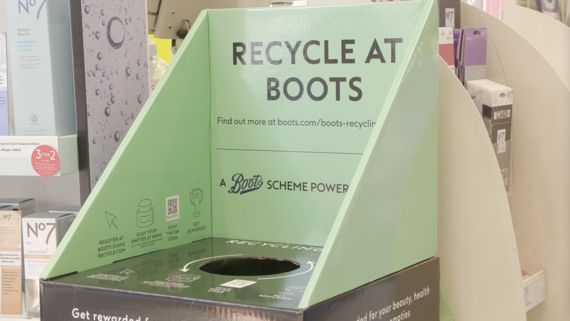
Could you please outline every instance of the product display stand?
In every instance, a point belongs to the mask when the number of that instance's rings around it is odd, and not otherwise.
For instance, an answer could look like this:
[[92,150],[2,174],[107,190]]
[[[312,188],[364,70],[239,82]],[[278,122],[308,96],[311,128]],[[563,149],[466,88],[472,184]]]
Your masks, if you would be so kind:
[[504,23],[469,5],[463,5],[462,10],[462,23],[466,26],[487,26],[489,36],[487,62],[487,72],[488,78],[513,88],[514,95],[512,139],[515,143],[513,159],[514,163],[514,192],[509,199],[522,269],[532,275],[544,269],[546,281],[546,300],[528,312],[528,321],[552,319],[562,320],[567,319],[570,314],[570,306],[567,301],[570,296],[570,274],[570,262],[567,255],[570,251],[570,185],[570,127],[568,123],[570,116],[570,91],[550,62],[541,55],[540,51],[514,30]]
[[552,67],[570,91],[570,50],[570,27],[540,12],[516,5],[510,5],[504,7],[504,17],[503,22],[513,29],[532,45],[544,58]]
[[[118,315],[132,311],[156,318],[161,300],[174,305],[181,300],[192,301],[198,317],[228,319],[232,317],[207,307],[214,305],[238,311],[260,311],[267,308],[270,316],[303,318],[309,320],[358,318],[360,311],[380,311],[375,300],[384,296],[364,295],[371,305],[358,299],[340,314],[323,303],[334,297],[346,298],[349,292],[362,286],[373,286],[389,275],[400,276],[411,286],[409,291],[387,279],[383,291],[402,297],[387,317],[408,318],[411,313],[432,321],[438,318],[437,232],[437,4],[432,1],[277,9],[213,10],[201,13],[179,51],[129,131],[42,275],[42,317],[45,321],[69,319],[75,306],[86,307],[97,298]],[[256,260],[269,259],[280,262],[297,258],[276,254],[278,249],[320,252],[297,263],[298,273],[277,272],[275,277],[207,272],[197,262],[233,255]],[[294,22],[304,27],[292,29],[284,44],[274,36]],[[165,264],[146,265],[149,260],[161,261],[166,254],[181,258]],[[132,291],[144,293],[144,305],[133,300]],[[298,297],[281,299],[290,293],[291,285],[298,289]],[[232,264],[241,258],[227,258],[219,265]],[[335,22],[342,19],[355,28],[348,28]],[[164,268],[170,268],[173,275],[164,278]],[[217,275],[241,276],[231,281]],[[56,300],[55,293],[69,299]],[[423,267],[429,268],[429,273],[419,273]],[[177,308],[171,314],[188,312]],[[75,296],[77,287],[86,289]]]
[[438,239],[438,254],[441,259],[441,286],[456,320],[468,321],[485,320],[502,320],[525,321],[525,315],[519,259],[508,202],[496,157],[484,124],[471,99],[462,85],[443,60],[440,60],[439,71],[440,132],[439,137],[439,196]]

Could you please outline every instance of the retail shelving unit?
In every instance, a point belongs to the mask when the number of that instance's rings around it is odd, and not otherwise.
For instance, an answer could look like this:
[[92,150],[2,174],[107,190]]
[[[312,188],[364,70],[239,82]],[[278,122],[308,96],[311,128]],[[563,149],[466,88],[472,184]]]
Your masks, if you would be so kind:
[[[522,268],[531,275],[544,270],[546,281],[546,300],[527,313],[528,321],[557,320],[567,320],[570,316],[570,306],[567,301],[570,296],[570,276],[568,272],[570,267],[570,201],[568,197],[570,190],[570,91],[557,71],[556,61],[541,54],[540,46],[534,45],[506,24],[471,6],[462,4],[462,26],[484,26],[488,28],[487,78],[514,88],[512,139],[514,143],[514,192],[508,195]],[[545,39],[551,35],[543,35]]]
[[523,321],[525,317],[519,259],[506,193],[496,156],[481,117],[467,92],[452,71],[440,59],[439,78],[439,186],[438,254],[441,258],[441,286],[456,320],[468,321],[483,320],[500,320]]

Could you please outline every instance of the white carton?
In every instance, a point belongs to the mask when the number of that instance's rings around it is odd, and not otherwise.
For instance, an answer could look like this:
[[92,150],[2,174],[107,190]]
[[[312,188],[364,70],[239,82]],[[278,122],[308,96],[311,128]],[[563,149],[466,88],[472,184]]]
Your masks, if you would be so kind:
[[14,125],[15,135],[48,136],[58,136],[75,134],[75,114],[72,59],[71,54],[71,36],[69,10],[69,2],[65,0],[35,1],[26,0],[11,0],[6,2],[12,85],[12,94],[14,109]]
[[482,104],[491,107],[495,107],[500,106],[509,105],[513,104],[513,89],[509,87],[496,83],[487,79],[483,79],[479,80],[467,81],[467,92],[479,91],[483,91]]
[[27,216],[22,219],[23,250],[24,258],[25,283],[26,301],[26,312],[29,317],[39,317],[40,310],[39,293],[39,281],[40,275],[51,257],[55,252],[57,246],[71,225],[76,216],[72,213],[36,213]]

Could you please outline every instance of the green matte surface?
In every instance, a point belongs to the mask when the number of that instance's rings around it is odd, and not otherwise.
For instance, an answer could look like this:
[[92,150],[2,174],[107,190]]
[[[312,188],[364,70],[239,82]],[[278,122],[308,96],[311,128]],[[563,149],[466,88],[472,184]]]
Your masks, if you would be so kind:
[[[47,278],[104,265],[122,259],[211,237],[217,237],[324,246],[323,252],[297,308],[305,308],[422,261],[436,255],[437,181],[437,15],[434,1],[406,1],[373,4],[272,9],[214,10],[203,12],[193,27],[165,75],[151,96],[42,276]],[[295,76],[304,84],[305,94],[295,102],[284,97],[284,80]],[[151,227],[137,227],[139,201],[149,199],[154,207],[154,221]],[[328,95],[321,100],[310,99],[307,94],[308,81],[319,76],[328,84]],[[180,219],[166,222],[166,198],[177,195],[180,200]],[[282,91],[279,100],[267,100],[267,78],[279,78]],[[245,64],[233,62],[232,47],[236,41],[246,44]],[[385,61],[378,59],[365,63],[375,38]],[[284,41],[301,42],[294,66]],[[269,64],[265,49],[272,40],[283,44],[270,50],[273,59],[283,59],[280,65]],[[357,93],[347,84],[352,77],[358,77],[362,96],[357,102],[349,100]],[[271,120],[314,121],[307,126],[269,124]],[[320,41],[307,49],[308,56],[321,62],[312,65],[303,57],[304,45],[309,40]],[[337,102],[335,84],[330,82],[330,77],[346,77]],[[345,56],[355,61],[342,63],[342,40],[354,40]],[[350,127],[348,123],[353,121],[376,125],[360,128]],[[312,183],[332,186],[322,192],[312,188]],[[240,176],[249,181],[236,190],[235,182]],[[334,121],[344,126],[322,126],[322,121]],[[317,82],[313,94],[321,95],[323,86]],[[302,182],[307,184],[306,190],[290,190]],[[395,38],[403,40],[392,47],[387,40]],[[326,55],[340,63],[325,63]],[[251,42],[263,43],[252,49]],[[263,61],[255,66],[251,59]],[[325,55],[325,40],[329,49]]]
[[[41,275],[44,279],[77,271],[81,271],[145,253],[184,244],[211,236],[209,123],[210,107],[208,32],[207,14],[203,11],[188,36],[193,42],[185,42],[169,68],[143,108],[114,156],[78,215],[75,221]],[[149,199],[154,209],[154,224],[142,228],[137,226],[137,212],[140,200]],[[179,199],[180,219],[166,222],[166,198],[177,195]],[[190,192],[197,187],[203,189],[203,199],[199,207],[200,217],[194,217],[195,209],[190,200]]]
[[[212,103],[212,143],[213,233],[214,237],[233,237],[324,245],[345,196],[344,185],[349,186],[374,127],[323,126],[323,121],[355,122],[376,122],[381,111],[396,74],[402,65],[403,58],[413,38],[424,1],[407,1],[396,4],[361,5],[254,9],[250,10],[213,10],[209,12],[211,47]],[[243,194],[227,193],[234,184],[232,177],[239,172],[247,179],[259,174],[265,184],[258,190]],[[328,95],[319,101],[312,100],[307,94],[309,80],[319,76],[327,82]],[[291,77],[297,77],[304,85],[304,95],[298,100],[292,101],[284,97],[284,82]],[[267,100],[267,78],[277,78],[280,83],[280,99]],[[233,65],[232,44],[236,42],[246,43],[245,65],[238,61]],[[356,95],[348,83],[352,77],[360,77],[362,82],[356,83],[362,90],[362,99],[353,102],[348,97]],[[384,57],[384,64],[378,59],[365,62],[375,39]],[[346,59],[354,59],[354,63],[342,63],[342,40],[353,40],[355,44],[345,45],[354,51],[346,54]],[[268,44],[273,41],[282,43],[271,48],[270,55],[274,60],[283,59],[279,66],[269,63],[265,53]],[[320,60],[313,65],[303,58],[305,44],[311,40],[319,41],[319,45],[308,46],[307,56]],[[279,186],[288,182],[307,185],[306,191],[284,189]],[[251,65],[251,42],[261,43],[255,49],[261,52],[255,57],[261,64]],[[285,41],[293,46],[301,40],[294,65]],[[332,77],[344,77],[347,81],[341,84],[338,102],[335,84],[328,80]],[[395,52],[392,58],[391,45],[384,40],[401,37],[402,42],[395,45]],[[316,83],[312,88],[317,96],[323,92],[321,83]],[[251,120],[267,121],[265,125],[250,125]],[[293,95],[300,91],[295,83],[289,88]],[[283,121],[296,121],[298,125],[278,125]],[[219,122],[219,118],[232,119],[232,125]],[[329,59],[338,63],[325,63],[327,47]],[[329,185],[329,189],[319,190],[319,184]],[[311,126],[301,126],[302,122],[316,122]],[[273,189],[273,181],[278,181],[279,190]],[[235,124],[235,120],[245,120],[245,124]],[[339,192],[336,183],[342,186]]]
[[[349,192],[343,203],[336,221],[329,236],[319,263],[299,307],[307,307],[436,255],[437,245],[437,136],[438,71],[437,4],[433,1],[425,2],[420,20],[416,26],[409,50],[406,54],[401,69],[396,76],[378,123],[383,125],[375,128],[352,183],[356,187]],[[358,270],[346,278],[348,271]]]

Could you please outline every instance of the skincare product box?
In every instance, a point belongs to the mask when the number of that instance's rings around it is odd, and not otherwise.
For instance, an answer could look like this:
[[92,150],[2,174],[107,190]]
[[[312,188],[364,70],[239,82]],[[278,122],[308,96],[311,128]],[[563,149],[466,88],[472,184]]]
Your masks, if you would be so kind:
[[497,159],[501,173],[504,185],[507,192],[511,191],[512,179],[512,141],[506,141],[508,142],[498,143],[493,145],[493,146]]
[[458,53],[460,42],[460,38],[462,34],[462,29],[453,29],[453,33],[454,53],[454,58],[455,72],[456,76],[458,75],[459,63],[459,57]]
[[439,27],[451,27],[457,29],[461,29],[460,16],[461,1],[446,0],[438,2],[439,8]]
[[469,91],[476,91],[480,90],[483,91],[483,105],[486,105],[492,107],[508,105],[513,105],[513,89],[509,87],[496,83],[487,79],[480,79],[482,80],[470,81],[466,82],[466,89]]
[[491,142],[492,144],[503,143],[511,140],[511,122],[506,122],[508,123],[502,123],[490,125],[487,129],[490,137],[491,138]]
[[0,240],[0,314],[21,314],[23,281],[22,256],[22,233],[21,235],[22,218],[29,214],[35,212],[35,201],[32,199],[0,199]]
[[[128,1],[104,0],[70,1],[66,0],[69,4],[72,25],[77,27],[71,29],[72,59],[75,72],[74,85],[78,145],[80,193],[80,203],[83,204],[105,169],[147,100],[149,95],[148,60],[147,45],[148,37],[146,1],[142,0]],[[181,15],[185,14],[177,11]]]
[[7,69],[8,71],[7,46],[7,38],[5,33],[0,32],[0,136],[5,136],[9,135],[9,121],[8,86]]
[[507,105],[491,107],[483,104],[482,116],[486,124],[491,125],[501,123],[512,122],[512,105]]
[[13,211],[17,211],[21,212],[23,216],[35,213],[36,209],[36,204],[35,199],[31,198],[0,198],[0,206],[10,206]]
[[46,177],[55,176],[60,176],[76,172],[78,171],[77,138],[76,134],[67,136],[0,136],[0,175],[35,176],[42,176]]
[[75,134],[75,112],[73,86],[73,73],[71,51],[71,43],[69,9],[69,1],[63,0],[52,0],[48,1],[6,1],[9,39],[12,94],[14,110],[14,127],[15,135],[48,136],[59,136]]
[[463,32],[463,39],[461,56],[462,72],[462,78],[461,76],[462,83],[473,80],[486,79],[486,65],[487,43],[487,28],[483,27],[478,28],[465,28]]
[[560,14],[559,9],[558,0],[540,0],[541,2],[541,12],[557,20],[561,20],[560,18]]
[[27,316],[36,318],[40,318],[40,304],[39,283],[40,275],[43,270],[75,218],[75,214],[71,213],[34,213],[22,218],[23,253],[25,276],[25,294],[26,302],[25,304]]
[[58,213],[62,214],[67,213],[73,213],[76,217],[79,212],[81,208],[80,206],[60,206],[49,210],[49,213]]
[[447,64],[455,74],[454,44],[453,39],[453,29],[450,27],[439,27],[439,53],[442,58]]
[[468,92],[468,93],[473,101],[477,110],[480,116],[481,115],[482,116],[483,107],[482,102],[483,91],[472,91],[472,92]]

